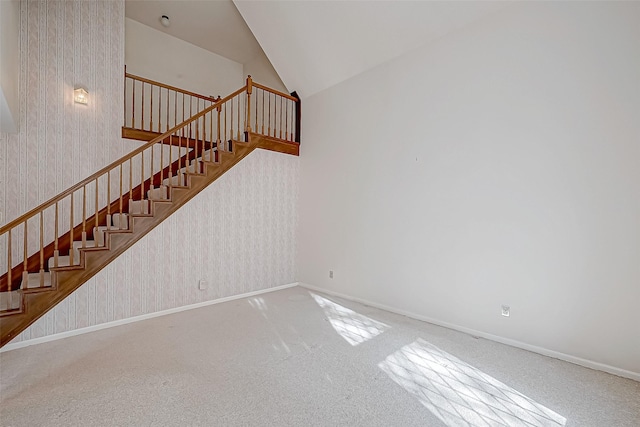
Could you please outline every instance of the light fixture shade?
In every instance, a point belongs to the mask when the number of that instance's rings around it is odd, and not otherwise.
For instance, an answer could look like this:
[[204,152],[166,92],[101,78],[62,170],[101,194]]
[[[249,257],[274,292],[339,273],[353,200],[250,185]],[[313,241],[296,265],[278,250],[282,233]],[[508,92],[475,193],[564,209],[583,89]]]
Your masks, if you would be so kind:
[[74,89],[74,102],[77,103],[85,105],[89,104],[88,103],[88,91],[81,87],[77,87],[79,88]]

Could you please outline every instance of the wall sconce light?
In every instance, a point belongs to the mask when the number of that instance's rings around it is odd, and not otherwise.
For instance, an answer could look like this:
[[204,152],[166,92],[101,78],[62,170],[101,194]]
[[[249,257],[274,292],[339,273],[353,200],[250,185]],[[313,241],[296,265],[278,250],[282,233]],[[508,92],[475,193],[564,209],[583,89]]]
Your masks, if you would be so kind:
[[74,89],[74,102],[77,103],[85,105],[89,104],[88,103],[88,91],[81,87],[77,87],[79,88]]
[[170,25],[170,21],[168,16],[166,15],[162,15],[160,20],[161,24],[165,27],[169,27]]

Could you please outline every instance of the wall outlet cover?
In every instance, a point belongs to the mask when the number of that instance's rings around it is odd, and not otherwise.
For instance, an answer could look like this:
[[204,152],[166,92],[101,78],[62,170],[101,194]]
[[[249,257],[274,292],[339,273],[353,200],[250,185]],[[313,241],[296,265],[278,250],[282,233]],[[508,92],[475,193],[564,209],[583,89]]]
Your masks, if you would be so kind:
[[203,279],[201,281],[200,279],[198,286],[200,290],[206,290],[207,288],[207,281]]
[[503,305],[501,306],[502,316],[509,317],[510,315],[510,307],[505,305]]

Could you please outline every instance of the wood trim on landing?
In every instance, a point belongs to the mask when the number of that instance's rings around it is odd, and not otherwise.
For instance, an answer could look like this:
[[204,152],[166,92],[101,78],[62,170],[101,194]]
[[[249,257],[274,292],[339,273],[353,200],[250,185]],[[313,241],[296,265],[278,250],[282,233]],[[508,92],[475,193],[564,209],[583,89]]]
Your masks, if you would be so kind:
[[[249,132],[251,139],[255,141],[256,147],[271,151],[298,156],[300,143],[285,140],[252,132]],[[143,141],[149,141],[161,135],[160,133],[140,130],[126,127],[122,127],[122,137],[128,139],[133,139]],[[178,143],[178,138],[170,137],[162,143],[192,148],[196,148],[196,140],[188,138],[184,138]],[[209,141],[204,141],[205,149],[209,149],[211,145]],[[203,141],[198,141],[199,149],[202,145]]]

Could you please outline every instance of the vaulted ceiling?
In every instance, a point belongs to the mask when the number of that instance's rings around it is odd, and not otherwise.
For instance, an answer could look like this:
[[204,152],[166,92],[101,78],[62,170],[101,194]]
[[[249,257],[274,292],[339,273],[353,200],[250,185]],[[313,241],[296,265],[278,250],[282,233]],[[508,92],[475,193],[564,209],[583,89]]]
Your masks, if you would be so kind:
[[506,2],[479,1],[256,1],[234,0],[235,4],[286,86],[291,90],[297,90],[302,97],[307,97],[398,56],[472,23],[505,7]]
[[[176,0],[165,1],[149,0],[126,0],[126,16],[144,24],[241,63],[246,63],[264,51],[282,80],[290,91],[296,90],[302,97],[307,97],[430,42],[501,10],[508,3],[499,1],[298,1],[215,0],[211,1]],[[170,16],[171,24],[167,29],[159,23],[162,14]]]
[[[212,52],[243,64],[255,58],[261,51],[260,46],[231,0],[214,0],[204,1],[182,0],[125,0],[125,13],[126,17]],[[170,19],[170,27],[163,27],[160,21],[161,15],[167,15]]]

